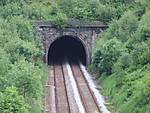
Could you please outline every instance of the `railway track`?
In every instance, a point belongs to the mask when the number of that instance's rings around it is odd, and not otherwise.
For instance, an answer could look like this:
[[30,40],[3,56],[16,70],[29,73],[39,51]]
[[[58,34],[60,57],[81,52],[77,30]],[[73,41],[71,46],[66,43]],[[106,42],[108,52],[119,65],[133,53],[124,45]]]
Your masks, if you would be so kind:
[[[77,88],[76,92],[72,86],[69,73],[68,74],[68,69],[65,63],[63,64],[54,64],[50,66],[49,67],[49,77],[47,91],[47,95],[45,99],[45,108],[44,113],[101,113],[94,94],[90,88],[79,65],[74,63],[70,63],[70,65],[68,64],[69,65],[72,72],[72,78],[74,78],[75,84]],[[80,106],[78,101],[77,103],[77,98],[75,97],[75,93],[78,93],[79,97],[78,100],[81,101],[81,102]],[[83,110],[80,109],[83,108]]]

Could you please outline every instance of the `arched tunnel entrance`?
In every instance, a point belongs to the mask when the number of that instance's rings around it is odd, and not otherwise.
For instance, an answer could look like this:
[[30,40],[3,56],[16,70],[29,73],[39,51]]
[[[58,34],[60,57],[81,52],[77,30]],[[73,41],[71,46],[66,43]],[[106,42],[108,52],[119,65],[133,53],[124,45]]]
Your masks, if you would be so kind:
[[55,40],[51,45],[49,49],[48,56],[48,62],[49,66],[52,62],[59,63],[61,63],[66,59],[70,61],[75,61],[80,60],[78,61],[82,62],[85,66],[87,62],[86,47],[85,49],[84,45],[79,38],[70,36],[65,36],[61,37]]

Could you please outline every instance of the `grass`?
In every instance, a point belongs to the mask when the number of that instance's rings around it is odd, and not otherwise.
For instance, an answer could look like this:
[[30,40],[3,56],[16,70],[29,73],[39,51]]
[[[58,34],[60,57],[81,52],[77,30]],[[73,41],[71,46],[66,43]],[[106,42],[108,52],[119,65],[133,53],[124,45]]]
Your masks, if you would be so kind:
[[[120,78],[119,76],[121,75],[117,75],[117,73],[114,73],[113,75],[105,77],[103,76],[100,77],[101,84],[103,88],[103,95],[108,96],[109,98],[110,105],[108,106],[110,110],[113,110],[113,106],[114,106],[117,112],[120,113],[127,113],[125,112],[132,113],[150,113],[150,74],[149,67],[145,68],[147,69],[138,69],[134,71],[121,76]],[[120,83],[118,82],[120,79]]]

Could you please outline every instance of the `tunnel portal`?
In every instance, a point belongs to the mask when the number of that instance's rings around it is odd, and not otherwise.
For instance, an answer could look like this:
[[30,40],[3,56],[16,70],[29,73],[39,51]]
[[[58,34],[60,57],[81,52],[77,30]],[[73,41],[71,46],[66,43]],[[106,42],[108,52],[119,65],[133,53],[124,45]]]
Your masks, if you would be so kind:
[[48,63],[49,65],[54,62],[61,63],[66,59],[70,61],[75,61],[80,60],[78,61],[82,62],[82,64],[86,65],[87,58],[86,55],[86,49],[80,39],[79,39],[75,37],[68,36],[64,36],[62,37],[61,37],[55,40],[51,45],[49,49],[48,56]]

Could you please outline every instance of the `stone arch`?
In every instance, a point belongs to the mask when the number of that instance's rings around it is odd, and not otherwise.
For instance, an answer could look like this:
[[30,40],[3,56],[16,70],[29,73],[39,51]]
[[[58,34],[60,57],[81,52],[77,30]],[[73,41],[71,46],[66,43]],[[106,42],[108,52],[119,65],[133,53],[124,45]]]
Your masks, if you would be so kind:
[[[50,62],[50,54],[52,51],[54,45],[55,47],[55,45],[58,41],[63,40],[63,39],[67,41],[68,40],[76,41],[72,43],[79,43],[79,45],[83,47],[85,53],[78,53],[82,55],[85,54],[85,59],[81,59],[86,61],[80,61],[85,65],[86,65],[90,63],[90,55],[89,48],[86,43],[82,38],[82,37],[71,35],[63,35],[61,36],[60,36],[56,38],[52,41],[51,42],[49,45],[49,47],[47,55],[48,65]],[[82,57],[81,55],[80,57]]]

